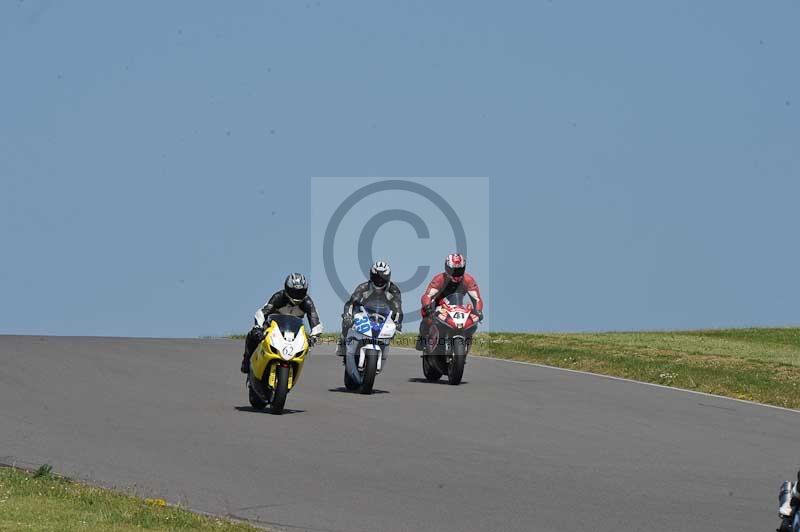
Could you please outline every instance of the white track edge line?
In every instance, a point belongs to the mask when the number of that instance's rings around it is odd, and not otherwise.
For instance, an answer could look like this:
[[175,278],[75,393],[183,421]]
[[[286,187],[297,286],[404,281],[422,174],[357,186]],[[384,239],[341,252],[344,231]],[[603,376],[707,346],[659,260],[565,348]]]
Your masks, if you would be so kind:
[[[610,375],[549,365],[538,363],[506,359],[482,355],[472,354],[471,357],[492,361],[513,363],[578,374],[592,376],[612,380],[636,384],[708,397],[732,401],[754,406],[763,407],[796,414],[800,414],[800,410],[743,399],[731,397],[705,392],[676,387]],[[391,346],[397,349],[402,349],[412,351],[417,351],[411,348]]]

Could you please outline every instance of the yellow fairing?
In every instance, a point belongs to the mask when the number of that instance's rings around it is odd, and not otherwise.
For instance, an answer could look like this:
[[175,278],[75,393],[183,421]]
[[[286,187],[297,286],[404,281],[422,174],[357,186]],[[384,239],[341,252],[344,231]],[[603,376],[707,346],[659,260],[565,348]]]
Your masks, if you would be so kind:
[[254,376],[272,388],[275,386],[275,381],[276,369],[281,362],[285,362],[289,367],[288,389],[291,390],[294,385],[297,381],[302,370],[306,355],[309,348],[308,339],[305,331],[305,327],[301,327],[300,332],[304,339],[303,350],[291,359],[287,361],[278,353],[273,350],[269,339],[278,325],[274,322],[265,330],[264,339],[251,356],[251,365]]

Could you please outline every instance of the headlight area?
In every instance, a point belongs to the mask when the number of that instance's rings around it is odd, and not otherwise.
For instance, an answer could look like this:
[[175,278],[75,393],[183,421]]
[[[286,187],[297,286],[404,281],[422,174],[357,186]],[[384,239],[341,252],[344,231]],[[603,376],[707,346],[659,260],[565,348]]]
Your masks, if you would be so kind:
[[280,334],[275,334],[270,336],[269,340],[267,343],[269,354],[276,356],[288,361],[303,354],[307,345],[305,337],[301,336],[294,337],[293,341],[289,341]]
[[279,350],[274,346],[271,340],[268,342],[266,342],[266,350],[267,350],[269,354],[277,355],[280,356],[281,354]]
[[291,344],[296,354],[300,354],[308,348],[307,338],[303,335],[298,335],[295,339]]
[[268,343],[271,354],[278,356],[286,360],[293,358],[294,350],[291,344],[286,342],[277,342],[273,340]]

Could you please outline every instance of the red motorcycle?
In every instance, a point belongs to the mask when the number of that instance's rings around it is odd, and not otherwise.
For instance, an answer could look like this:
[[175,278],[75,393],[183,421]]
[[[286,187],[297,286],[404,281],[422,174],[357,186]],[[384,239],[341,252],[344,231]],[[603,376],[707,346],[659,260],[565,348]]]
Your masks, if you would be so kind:
[[473,336],[477,328],[479,317],[473,313],[473,307],[471,303],[464,305],[464,299],[465,295],[456,293],[446,297],[439,304],[431,317],[433,322],[428,332],[428,336],[425,340],[422,358],[422,366],[424,375],[428,381],[438,381],[442,375],[447,375],[449,385],[457,385],[461,382],[466,361],[466,357],[469,352]]

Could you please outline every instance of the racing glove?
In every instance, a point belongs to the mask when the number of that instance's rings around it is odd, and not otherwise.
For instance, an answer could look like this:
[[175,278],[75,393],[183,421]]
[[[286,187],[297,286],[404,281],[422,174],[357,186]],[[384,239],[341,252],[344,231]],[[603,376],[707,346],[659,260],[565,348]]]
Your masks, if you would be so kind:
[[351,314],[342,314],[342,324],[343,328],[350,329],[348,328],[352,327],[353,321],[353,315]]

